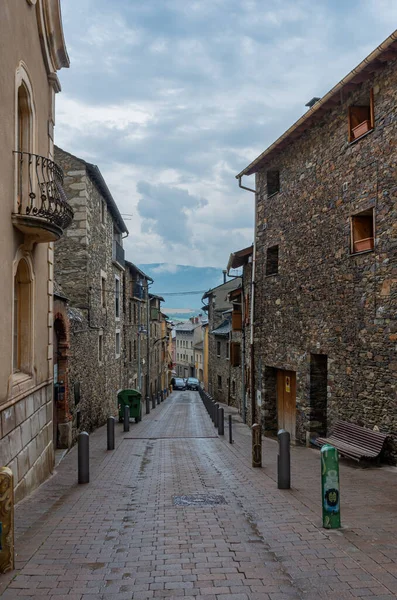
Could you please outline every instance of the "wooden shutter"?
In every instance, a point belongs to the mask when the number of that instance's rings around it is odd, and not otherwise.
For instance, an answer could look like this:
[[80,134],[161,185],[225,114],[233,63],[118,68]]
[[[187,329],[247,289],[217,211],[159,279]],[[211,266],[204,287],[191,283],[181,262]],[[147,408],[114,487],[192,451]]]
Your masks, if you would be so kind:
[[230,349],[230,355],[231,365],[232,367],[236,367],[240,366],[241,359],[240,356],[241,352],[240,351],[240,343],[236,342],[231,342]]
[[232,330],[235,331],[241,331],[242,329],[242,312],[239,310],[233,310],[232,315]]

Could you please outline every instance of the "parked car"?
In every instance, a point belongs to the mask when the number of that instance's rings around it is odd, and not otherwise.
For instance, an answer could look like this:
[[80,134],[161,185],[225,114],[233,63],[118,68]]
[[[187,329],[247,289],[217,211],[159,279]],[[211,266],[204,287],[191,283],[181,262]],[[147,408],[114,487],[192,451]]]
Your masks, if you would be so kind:
[[193,377],[189,377],[187,380],[187,382],[186,386],[188,390],[199,390],[200,385],[199,380]]
[[173,378],[172,383],[173,390],[185,390],[186,388],[186,384],[183,378]]

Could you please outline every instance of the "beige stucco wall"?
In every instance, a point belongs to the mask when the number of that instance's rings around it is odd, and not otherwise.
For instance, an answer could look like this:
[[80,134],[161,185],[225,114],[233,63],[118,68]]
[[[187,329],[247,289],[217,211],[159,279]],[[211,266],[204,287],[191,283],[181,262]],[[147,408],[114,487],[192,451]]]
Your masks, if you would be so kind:
[[[0,4],[0,243],[0,279],[2,288],[0,299],[0,466],[8,465],[13,469],[19,499],[44,479],[52,469],[53,457],[51,428],[52,414],[52,285],[53,255],[52,244],[44,243],[36,244],[32,247],[22,246],[26,241],[23,234],[12,225],[11,216],[15,209],[15,164],[17,105],[17,83],[18,73],[24,72],[24,79],[31,90],[34,116],[32,152],[47,157],[52,155],[52,127],[54,123],[53,108],[56,83],[50,81],[48,56],[43,53],[39,35],[39,17],[47,0],[39,0],[34,7],[25,0],[3,0]],[[33,319],[32,324],[33,356],[33,367],[31,377],[12,375],[13,338],[13,303],[14,275],[18,257],[25,251],[31,263],[34,277],[33,286]],[[52,16],[58,16],[58,4],[53,2],[50,9]]]

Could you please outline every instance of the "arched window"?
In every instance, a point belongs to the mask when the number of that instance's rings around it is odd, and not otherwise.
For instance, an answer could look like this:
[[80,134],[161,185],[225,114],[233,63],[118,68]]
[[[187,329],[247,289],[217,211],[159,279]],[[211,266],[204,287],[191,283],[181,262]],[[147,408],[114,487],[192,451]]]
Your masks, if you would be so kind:
[[33,296],[32,289],[32,279],[30,267],[26,259],[21,258],[16,271],[14,281],[14,311],[13,334],[13,371],[26,373],[30,374],[32,369],[32,300]]
[[30,162],[28,154],[32,152],[32,143],[33,115],[30,94],[27,87],[23,81],[18,88],[17,107],[17,145],[16,149],[18,153],[17,156],[18,165],[17,170],[17,200],[18,212],[20,212],[22,205],[26,206],[29,201],[29,189],[28,189]]

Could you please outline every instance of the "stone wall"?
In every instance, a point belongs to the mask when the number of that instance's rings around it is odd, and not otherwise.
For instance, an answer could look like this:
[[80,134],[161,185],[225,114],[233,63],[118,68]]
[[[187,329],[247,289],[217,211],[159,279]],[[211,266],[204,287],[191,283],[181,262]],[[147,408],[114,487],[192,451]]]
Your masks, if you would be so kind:
[[[397,329],[396,311],[397,289],[397,215],[396,156],[397,122],[396,114],[397,92],[396,60],[369,80],[358,86],[344,99],[343,104],[328,112],[296,140],[292,142],[256,176],[258,197],[256,242],[257,246],[257,275],[255,314],[256,380],[262,393],[264,419],[274,427],[276,405],[268,403],[274,393],[270,368],[296,371],[296,440],[306,442],[326,426],[329,433],[338,418],[371,428],[379,427],[381,431],[397,432],[397,370],[396,351]],[[352,144],[347,141],[348,107],[368,101],[371,86],[374,92],[375,129]],[[368,209],[374,210],[375,220],[375,249],[354,255],[351,249],[351,216]],[[313,395],[313,362],[318,354],[326,357],[326,398],[322,397],[323,415],[318,414],[318,400]],[[266,175],[270,170],[278,170],[280,175],[280,192],[267,198]],[[267,249],[278,244],[278,274],[266,275]]]
[[[86,170],[85,163],[57,148],[56,159],[65,172],[65,191],[77,216],[73,226],[67,231],[67,235],[55,244],[55,277],[69,301],[70,333],[69,382],[71,412],[73,416],[73,436],[80,430],[90,431],[103,424],[108,416],[117,412],[117,393],[125,384],[125,370],[124,315],[123,271],[113,260],[114,221],[106,201]],[[116,277],[120,286],[119,303],[119,317],[116,316]],[[120,337],[120,353],[116,356],[116,336],[118,332]],[[105,202],[105,218],[102,220],[102,206]],[[100,357],[100,337],[101,341],[102,357]],[[80,400],[76,403],[79,392]]]
[[47,478],[52,471],[54,462],[52,419],[52,385],[46,385],[2,411],[1,418],[2,437],[0,441],[0,464],[8,467],[13,471],[15,488],[15,501],[17,502],[29,493]]

